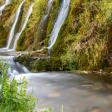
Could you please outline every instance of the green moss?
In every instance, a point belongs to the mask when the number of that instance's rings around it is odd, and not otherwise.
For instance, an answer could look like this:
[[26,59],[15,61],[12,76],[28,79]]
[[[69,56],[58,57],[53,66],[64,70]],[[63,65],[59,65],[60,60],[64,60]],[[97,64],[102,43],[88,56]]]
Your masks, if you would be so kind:
[[[38,32],[38,28],[40,21],[42,17],[45,13],[47,2],[46,0],[41,0],[43,1],[39,0],[34,0],[33,3],[34,1],[34,5],[32,14],[28,22],[27,26],[25,30],[22,34],[18,42],[17,49],[18,51],[27,49],[32,50],[33,50],[33,46],[34,46],[36,45],[33,45],[38,43],[37,41],[38,35],[36,35],[37,33],[35,32]],[[28,5],[26,5],[25,7],[24,5],[24,8],[27,12],[26,8],[27,9],[26,7],[30,6]],[[23,16],[24,18],[24,15]]]
[[20,56],[22,57],[18,57],[17,60],[18,61],[25,65],[26,66],[32,71],[34,72],[41,71],[58,71],[66,69],[65,68],[65,65],[64,67],[60,59],[61,58],[53,57],[45,57],[47,58],[43,57],[44,58],[39,57],[36,59],[34,59],[28,56]]

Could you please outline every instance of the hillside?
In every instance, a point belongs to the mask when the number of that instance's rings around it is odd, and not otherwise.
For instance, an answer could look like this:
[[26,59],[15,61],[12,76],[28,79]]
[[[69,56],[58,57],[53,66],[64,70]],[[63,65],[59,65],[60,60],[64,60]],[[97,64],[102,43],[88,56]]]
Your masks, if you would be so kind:
[[[71,0],[69,5],[68,3],[69,10],[66,19],[60,28],[59,33],[57,36],[56,42],[47,54],[51,56],[50,62],[52,63],[51,66],[56,62],[57,62],[52,69],[61,70],[93,70],[98,71],[101,69],[105,71],[111,72],[112,70],[112,47],[111,43],[112,39],[112,32],[111,34],[112,26],[112,4],[111,0]],[[49,46],[49,41],[52,36],[53,29],[55,26],[56,21],[59,16],[60,10],[62,6],[62,1],[58,0],[49,0],[49,3],[45,0],[25,0],[21,8],[20,15],[19,15],[17,23],[15,27],[14,35],[19,32],[21,32],[19,39],[17,42],[16,49],[18,51],[36,51]],[[22,0],[12,0],[6,7],[3,11],[1,16],[0,17],[0,47],[5,47],[9,36],[8,36],[12,27],[14,23],[15,17],[16,12]],[[38,63],[38,59],[30,62],[30,63],[33,63],[29,65],[28,61],[25,61],[22,56],[22,58],[18,60],[24,60],[24,64],[26,64],[30,66],[31,69],[35,71],[43,69],[43,68],[39,68],[40,64],[44,63],[44,69],[48,69],[49,70],[50,69],[46,67],[49,65],[49,58],[48,60],[44,59],[40,59]],[[21,30],[25,21],[26,16],[31,4],[33,4],[32,11],[27,23],[22,31],[22,33]],[[39,53],[34,53],[33,55],[31,54],[32,57],[39,57]],[[2,4],[2,0],[0,2]],[[27,57],[32,58],[28,56],[27,56]],[[59,26],[56,27],[59,28]],[[12,46],[11,44],[10,47]],[[45,54],[46,56],[46,51]]]

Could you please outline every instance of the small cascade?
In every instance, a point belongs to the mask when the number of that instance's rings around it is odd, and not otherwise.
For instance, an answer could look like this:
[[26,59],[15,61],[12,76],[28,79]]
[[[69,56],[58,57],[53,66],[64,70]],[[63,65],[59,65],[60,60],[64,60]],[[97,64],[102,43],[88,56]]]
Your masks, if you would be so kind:
[[16,46],[20,36],[26,27],[27,24],[30,16],[31,15],[33,10],[33,4],[34,6],[33,2],[29,7],[29,9],[26,15],[26,17],[22,27],[21,31],[15,35],[15,40],[12,46],[13,46],[12,49],[15,50],[16,50]]
[[6,0],[4,4],[1,6],[0,7],[0,16],[1,16],[3,11],[8,4],[10,4],[10,0]]
[[6,48],[9,49],[10,49],[11,43],[12,40],[14,36],[15,30],[19,17],[21,10],[22,7],[25,1],[26,0],[23,0],[19,6],[16,13],[15,20],[12,27],[8,37],[8,40]]
[[68,14],[70,4],[70,0],[63,0],[61,6],[58,16],[53,29],[51,35],[49,43],[48,49],[51,49],[55,43],[57,39],[59,32],[62,26],[65,21],[66,18]]
[[0,59],[4,60],[4,61],[10,65],[10,66],[8,70],[8,75],[12,77],[13,76],[21,74],[30,73],[28,69],[26,67],[15,61],[15,57],[13,56],[0,56]]

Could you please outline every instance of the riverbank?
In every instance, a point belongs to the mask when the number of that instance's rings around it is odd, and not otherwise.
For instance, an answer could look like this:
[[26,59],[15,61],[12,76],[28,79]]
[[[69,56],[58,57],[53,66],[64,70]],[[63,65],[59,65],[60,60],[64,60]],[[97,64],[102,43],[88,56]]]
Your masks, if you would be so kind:
[[26,66],[29,70],[35,73],[35,72],[50,71],[64,71],[74,73],[82,76],[89,79],[102,82],[112,84],[112,73],[111,71],[101,70],[87,70],[89,71],[85,70],[87,71],[81,70],[73,70],[73,67],[71,70],[71,65],[70,67],[69,63],[63,63],[60,58],[55,57],[51,57],[47,56],[48,57],[41,57],[43,56],[39,57],[33,58],[27,55],[24,55],[20,56],[15,60],[21,63]]
[[105,85],[108,84],[106,85],[111,84],[112,84],[112,73],[104,71],[74,71],[74,73],[75,73],[89,79],[95,81],[104,83]]

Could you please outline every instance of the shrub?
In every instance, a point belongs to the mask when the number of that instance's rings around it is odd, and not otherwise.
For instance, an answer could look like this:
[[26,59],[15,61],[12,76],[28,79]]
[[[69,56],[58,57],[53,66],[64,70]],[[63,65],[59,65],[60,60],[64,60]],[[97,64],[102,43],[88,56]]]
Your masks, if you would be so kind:
[[14,78],[11,82],[8,76],[7,75],[8,65],[5,63],[1,61],[0,62],[0,69],[2,74],[0,79],[1,79],[0,97],[0,111],[5,112],[32,112],[35,105],[35,101],[34,96],[33,98],[30,94],[26,94],[26,82],[27,81],[23,80],[23,83],[18,85],[17,81]]

